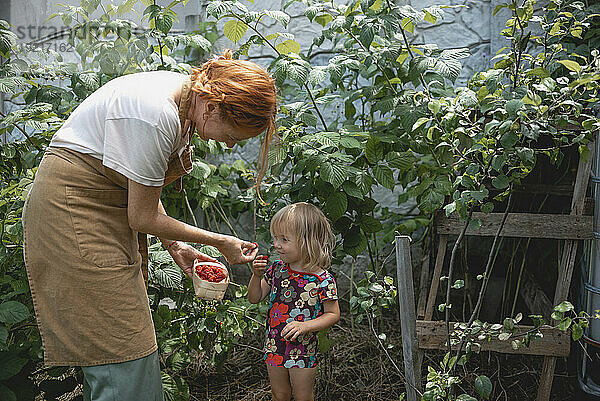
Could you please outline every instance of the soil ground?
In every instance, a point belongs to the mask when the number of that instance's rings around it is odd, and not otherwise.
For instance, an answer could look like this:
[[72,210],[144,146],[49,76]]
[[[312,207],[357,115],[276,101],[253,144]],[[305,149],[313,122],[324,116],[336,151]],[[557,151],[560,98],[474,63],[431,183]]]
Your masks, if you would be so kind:
[[[377,331],[387,333],[386,345],[395,345],[388,349],[389,358],[384,353],[370,328],[365,324],[352,324],[348,315],[343,313],[341,322],[332,328],[330,336],[334,344],[330,352],[321,358],[315,388],[315,399],[319,401],[399,401],[405,390],[404,381],[391,360],[404,372],[399,319],[393,317],[384,318]],[[262,330],[252,335],[248,335],[235,348],[231,355],[220,370],[205,363],[201,354],[183,373],[190,387],[190,401],[271,401],[270,387],[265,365],[263,361],[261,348],[263,339]],[[487,352],[472,355],[468,363],[458,374],[463,380],[455,394],[467,393],[473,396],[477,395],[473,385],[476,375],[487,375],[492,382],[493,390],[489,401],[524,401],[535,400],[543,358],[536,356],[510,355]],[[589,396],[581,392],[578,387],[573,361],[566,358],[558,358],[550,401],[600,401],[600,398]],[[428,351],[424,355],[422,376],[427,376],[427,366],[438,367],[444,353]],[[60,401],[81,401],[81,383],[74,392],[58,397]],[[74,369],[69,369],[64,377],[76,377]],[[43,401],[47,397],[39,396],[35,401]],[[476,397],[479,401],[483,401],[481,397]]]
[[[344,318],[331,330],[330,337],[334,342],[333,349],[321,360],[316,383],[316,399],[320,401],[398,401],[406,388],[401,376],[379,346],[377,340],[366,324],[352,326],[348,318]],[[192,401],[271,401],[268,377],[260,349],[262,342],[261,333],[244,338],[244,343],[239,344],[221,370],[198,363],[189,367],[185,373],[190,387]],[[487,352],[471,356],[466,368],[459,375],[464,378],[461,389],[473,396],[477,395],[472,383],[477,375],[483,374],[489,377],[494,385],[490,400],[501,401],[518,401],[535,400],[543,358],[535,356],[507,355]],[[569,361],[565,358],[558,358],[551,397],[551,401],[600,401],[600,399],[586,396],[578,391],[575,374],[571,370]],[[395,364],[404,372],[403,365],[399,320],[389,317],[382,324],[381,331],[387,334],[386,344],[396,344],[388,351]],[[444,355],[440,352],[428,352],[424,355],[423,378],[427,373],[427,365],[437,366]]]

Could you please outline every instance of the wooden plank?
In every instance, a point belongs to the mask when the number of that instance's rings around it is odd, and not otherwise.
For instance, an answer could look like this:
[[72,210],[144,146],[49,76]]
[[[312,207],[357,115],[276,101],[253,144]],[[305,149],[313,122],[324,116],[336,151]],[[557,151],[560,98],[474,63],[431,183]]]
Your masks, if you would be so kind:
[[570,198],[573,194],[574,185],[553,185],[539,184],[529,183],[524,185],[521,187],[517,187],[514,192],[517,193],[524,193],[534,195],[549,195],[569,197]]
[[396,248],[397,274],[399,307],[401,319],[402,349],[405,371],[407,398],[408,401],[417,401],[417,391],[420,387],[420,372],[421,368],[418,357],[419,351],[416,328],[416,316],[411,256],[410,253],[410,236],[395,236]]
[[[571,239],[580,240],[593,238],[593,216],[573,215],[549,214],[509,213],[500,235],[507,237],[541,238],[556,239]],[[495,236],[504,213],[493,213],[487,214],[476,211],[473,215],[473,219],[479,218],[483,224],[478,230],[467,229],[466,235],[487,236]],[[447,217],[441,214],[436,217],[436,228],[438,234],[455,235],[459,234],[464,224],[457,216]]]
[[423,319],[425,315],[426,304],[427,300],[427,289],[429,282],[429,272],[430,268],[429,263],[430,259],[430,255],[425,255],[422,262],[421,268],[421,272],[419,284],[419,292],[417,306],[417,319]]
[[425,320],[432,321],[433,314],[433,310],[435,306],[435,302],[443,265],[445,256],[448,238],[448,235],[443,234],[439,236],[439,243],[436,257],[436,261],[434,269],[434,273],[432,278],[426,306],[425,316]]
[[[568,356],[570,349],[570,338],[569,334],[553,328],[545,327],[540,329],[543,334],[543,338],[531,342],[529,347],[520,348],[515,351],[511,345],[511,340],[501,341],[496,338],[489,341],[475,341],[480,343],[482,351],[490,351],[511,354],[558,356]],[[447,350],[446,342],[447,338],[446,331],[446,326],[444,321],[430,321],[418,320],[416,323],[419,346],[422,349],[430,349]],[[533,326],[526,326],[519,325],[515,326],[515,333],[524,333],[533,329]],[[451,329],[458,323],[452,322],[450,324]]]

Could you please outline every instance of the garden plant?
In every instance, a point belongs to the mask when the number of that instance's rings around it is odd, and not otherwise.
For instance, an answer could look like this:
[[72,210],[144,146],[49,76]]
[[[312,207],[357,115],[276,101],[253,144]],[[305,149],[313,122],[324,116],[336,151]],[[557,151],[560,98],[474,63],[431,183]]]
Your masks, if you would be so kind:
[[[554,0],[538,9],[534,0],[511,0],[493,10],[511,14],[501,33],[508,45],[495,56],[489,69],[475,73],[463,88],[455,84],[469,49],[440,49],[434,44],[412,44],[411,37],[424,24],[437,24],[450,6],[440,5],[419,9],[385,0],[354,0],[346,4],[333,1],[289,0],[281,10],[256,10],[249,1],[211,0],[206,7],[206,18],[193,33],[173,34],[174,8],[188,0],[174,0],[167,6],[141,0],[148,29],[139,34],[131,22],[121,18],[139,1],[128,0],[116,6],[99,0],[82,0],[80,6],[65,6],[54,15],[70,28],[70,38],[79,62],[68,62],[52,49],[30,51],[19,45],[9,23],[0,20],[0,90],[13,108],[1,116],[0,133],[12,138],[0,150],[0,400],[32,400],[43,391],[50,400],[73,390],[77,382],[62,368],[43,368],[40,339],[23,261],[21,217],[23,205],[45,147],[54,133],[83,99],[108,80],[133,72],[165,69],[182,72],[210,57],[221,26],[238,58],[250,55],[259,47],[266,47],[274,55],[269,67],[281,90],[278,142],[268,155],[272,170],[258,191],[253,163],[242,159],[215,165],[213,156],[231,152],[224,145],[196,138],[194,169],[184,180],[184,191],[166,190],[162,197],[167,213],[208,228],[235,231],[238,218],[253,222],[257,242],[270,242],[266,221],[285,203],[307,201],[320,206],[330,220],[338,238],[333,273],[343,263],[353,259],[347,303],[353,330],[364,326],[372,335],[384,355],[391,345],[380,321],[395,312],[397,292],[389,265],[390,244],[398,233],[413,236],[413,247],[431,253],[432,226],[435,213],[458,214],[465,226],[452,247],[449,270],[443,280],[445,299],[437,308],[447,323],[448,343],[460,344],[456,352],[449,348],[436,364],[429,364],[420,396],[426,400],[490,400],[494,385],[486,375],[477,375],[473,383],[466,383],[464,369],[477,343],[495,336],[521,348],[542,334],[537,329],[546,323],[569,332],[577,342],[591,318],[567,301],[555,306],[550,322],[537,315],[528,317],[537,328],[524,336],[512,335],[523,314],[513,310],[498,324],[483,322],[478,318],[499,245],[498,235],[486,251],[482,272],[472,286],[476,298],[464,324],[455,328],[448,323],[458,315],[452,294],[467,290],[464,279],[455,278],[456,255],[468,227],[477,228],[482,222],[472,217],[474,211],[509,213],[515,190],[543,158],[558,167],[573,150],[585,160],[590,157],[590,145],[600,126],[598,102],[600,75],[600,6],[584,2]],[[224,302],[198,300],[190,283],[156,239],[151,239],[149,296],[160,350],[165,393],[168,400],[189,400],[190,389],[180,372],[197,357],[221,367],[244,336],[262,329],[267,306],[247,303],[245,283],[232,283]],[[290,8],[302,11],[307,21],[323,27],[308,48],[302,48],[288,29]],[[413,205],[411,214],[400,214],[378,201],[377,191],[392,191],[399,205]],[[335,49],[325,65],[313,64],[324,42]],[[366,254],[366,272],[354,273],[355,260]],[[321,335],[320,349],[325,353],[333,345]],[[390,363],[402,378],[402,364],[390,357]],[[204,246],[202,251],[218,257],[216,249]],[[390,394],[389,399],[403,399],[403,394]]]

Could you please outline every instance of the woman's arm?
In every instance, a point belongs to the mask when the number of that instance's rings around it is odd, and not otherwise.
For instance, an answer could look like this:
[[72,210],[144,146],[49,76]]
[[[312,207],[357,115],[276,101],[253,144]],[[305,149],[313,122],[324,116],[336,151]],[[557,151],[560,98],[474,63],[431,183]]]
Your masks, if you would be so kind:
[[241,240],[235,237],[212,232],[195,227],[168,216],[164,212],[160,201],[161,187],[145,186],[129,179],[128,186],[128,214],[129,226],[136,231],[154,235],[166,242],[166,239],[205,244],[215,246],[231,264],[239,264],[251,262],[259,251],[254,243]]
[[317,318],[301,322],[299,321],[293,321],[289,323],[282,329],[281,334],[283,338],[289,341],[294,341],[302,334],[319,331],[331,327],[339,321],[340,317],[340,312],[338,300],[323,300],[323,314]]

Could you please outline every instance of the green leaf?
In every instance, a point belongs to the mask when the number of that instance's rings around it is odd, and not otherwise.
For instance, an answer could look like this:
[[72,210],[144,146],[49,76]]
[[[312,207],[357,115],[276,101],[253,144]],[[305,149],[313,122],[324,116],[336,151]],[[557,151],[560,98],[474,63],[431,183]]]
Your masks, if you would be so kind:
[[464,280],[456,280],[452,287],[452,288],[457,289],[463,288],[464,286]]
[[365,147],[365,155],[370,164],[375,164],[379,162],[383,159],[383,155],[384,149],[382,144],[378,138],[374,137],[370,137],[367,141]]
[[430,121],[430,118],[426,117],[421,117],[414,123],[412,127],[412,131],[414,131],[416,130],[424,124]]
[[383,4],[383,0],[375,0],[371,6],[368,8],[373,11],[377,11],[381,8]]
[[529,71],[528,71],[526,75],[531,76],[536,76],[542,78],[550,77],[550,73],[546,68],[540,67],[536,67]]
[[288,77],[301,86],[305,83],[308,77],[308,71],[310,66],[306,63],[295,59],[293,63],[292,61],[288,66]]
[[412,152],[391,152],[386,155],[386,159],[390,167],[399,169],[401,171],[406,171],[413,167],[416,159]]
[[14,392],[3,384],[1,382],[0,385],[0,401],[17,401],[17,398]]
[[0,381],[8,379],[18,374],[21,370],[27,363],[28,359],[20,357],[17,352],[11,351],[7,351],[5,352],[0,352]]
[[192,170],[190,173],[191,176],[197,179],[202,181],[209,177],[210,176],[212,171],[209,165],[199,160],[195,160],[193,163]]
[[8,30],[0,30],[0,53],[7,56],[14,46],[16,46],[17,36],[12,32]]
[[279,22],[286,28],[290,21],[290,16],[286,13],[282,11],[276,10],[264,10],[265,14],[270,17]]
[[355,257],[361,254],[367,247],[368,242],[365,236],[359,227],[353,226],[347,232],[344,237],[343,248],[346,253],[351,256]]
[[498,5],[494,8],[493,15],[494,16],[502,9],[508,7],[508,5],[506,4],[501,4],[499,5]]
[[231,6],[229,3],[225,3],[221,1],[210,1],[206,7],[206,12],[207,16],[211,16],[217,19],[221,18],[226,13],[231,11]]
[[508,187],[510,184],[509,180],[507,176],[502,174],[492,179],[492,184],[495,188],[499,189],[503,189]]
[[3,92],[11,94],[15,94],[19,92],[25,88],[27,82],[24,78],[11,76],[12,77],[6,77],[0,78],[0,92]]
[[292,53],[299,54],[300,52],[301,47],[299,43],[294,40],[289,39],[276,45],[276,49],[282,54],[287,54]]
[[317,335],[317,339],[319,351],[322,353],[327,353],[332,348],[335,343],[335,341],[334,340],[329,338],[327,334],[330,330],[331,329],[326,329],[324,330],[320,330]]
[[361,142],[357,139],[351,136],[348,136],[348,134],[345,134],[341,136],[340,141],[340,145],[346,148],[357,149],[363,148]]
[[331,183],[336,189],[342,185],[346,179],[348,171],[346,166],[339,163],[335,163],[325,162],[321,165],[320,174],[321,178],[325,181]]
[[209,51],[212,47],[212,43],[207,39],[203,36],[198,34],[193,34],[189,36],[190,40],[190,45],[196,48],[200,48],[206,51]]
[[225,36],[235,43],[242,39],[245,34],[247,30],[248,26],[247,24],[241,21],[235,20],[230,20],[225,23],[224,28],[224,32]]
[[433,212],[441,208],[444,204],[444,195],[434,189],[427,189],[421,197],[418,207],[422,211],[429,213]]
[[572,337],[573,341],[577,341],[581,339],[583,335],[583,328],[578,324],[573,324],[572,329]]
[[567,301],[563,301],[558,305],[554,307],[554,310],[559,312],[564,313],[569,311],[573,311],[574,309],[573,305],[569,302]]
[[189,389],[187,384],[182,377],[172,377],[164,371],[161,371],[161,379],[164,393],[165,401],[181,401],[189,399]]
[[323,82],[327,77],[327,75],[326,66],[318,66],[313,68],[310,72],[308,77],[308,81],[311,85],[315,86]]
[[453,202],[444,206],[444,208],[446,216],[450,216],[456,209],[456,201]]
[[331,221],[335,221],[338,219],[346,212],[348,204],[346,194],[341,191],[336,191],[328,197],[323,210],[328,216]]
[[342,188],[347,195],[350,196],[354,197],[358,199],[363,199],[363,194],[356,184],[350,181],[346,181],[342,184]]
[[375,165],[373,168],[373,174],[376,181],[384,187],[393,191],[395,184],[394,178],[392,170],[388,167],[383,165]]
[[375,35],[375,31],[374,27],[370,24],[365,24],[362,28],[359,35],[359,41],[368,49],[370,46],[373,40]]
[[492,391],[492,384],[490,380],[487,376],[483,375],[479,375],[475,380],[475,387],[480,396],[481,396],[485,399],[489,399],[490,396]]
[[511,333],[501,333],[498,335],[498,339],[501,341],[505,341],[507,340],[511,337]]
[[[119,17],[131,11],[136,3],[137,3],[137,0],[128,0],[118,6],[117,9],[116,16]],[[94,9],[99,5],[100,1],[96,1],[98,3]],[[88,12],[89,15],[92,12]]]
[[299,115],[300,120],[308,126],[316,127],[318,120],[316,116],[311,112],[304,112]]
[[435,24],[437,20],[437,18],[429,12],[427,11],[425,11],[424,20],[432,24]]
[[155,21],[155,25],[157,29],[166,35],[167,34],[168,34],[172,27],[173,23],[173,17],[169,14],[160,14],[156,16]]
[[362,172],[357,173],[355,177],[355,182],[357,186],[362,192],[363,195],[366,195],[370,191],[373,184],[373,180],[371,176],[368,172],[364,171],[360,171]]
[[8,331],[5,325],[0,325],[0,350],[6,349],[5,348],[7,343],[8,335]]
[[575,61],[571,60],[558,60],[560,61],[556,61],[561,64],[571,71],[578,72],[582,71],[581,70],[581,66]]
[[572,319],[568,317],[564,317],[560,322],[558,326],[558,329],[562,331],[566,331],[571,325],[572,321]]
[[19,302],[15,301],[8,301],[0,304],[0,321],[8,324],[12,324],[20,322],[28,318],[29,316],[29,311],[26,306]]
[[318,23],[323,27],[324,27],[330,22],[333,20],[333,16],[330,14],[326,13],[326,14],[317,15],[314,20]]
[[511,118],[514,118],[519,110],[523,107],[524,104],[522,100],[518,99],[512,99],[507,102],[505,107]]
[[580,145],[578,148],[580,155],[583,161],[588,161],[591,155],[589,147],[585,145]]
[[494,204],[491,202],[487,202],[481,206],[481,212],[486,213],[491,213],[494,209]]
[[360,222],[360,226],[365,233],[374,233],[378,232],[382,230],[382,226],[379,220],[378,220],[371,216],[367,215],[361,217]]
[[414,33],[414,27],[415,27],[413,22],[409,17],[405,17],[401,22],[401,27],[405,30],[411,33]]
[[445,78],[453,82],[459,77],[462,68],[462,64],[458,60],[450,59],[451,60],[438,59],[435,63],[433,69]]
[[182,276],[181,269],[175,266],[171,265],[162,265],[164,266],[154,271],[154,275],[157,282],[161,287],[169,288],[174,289],[180,289],[182,281]]
[[89,91],[94,91],[100,87],[101,81],[100,83],[100,78],[98,74],[89,72],[91,73],[82,73],[78,75],[78,79],[84,84],[85,88]]

